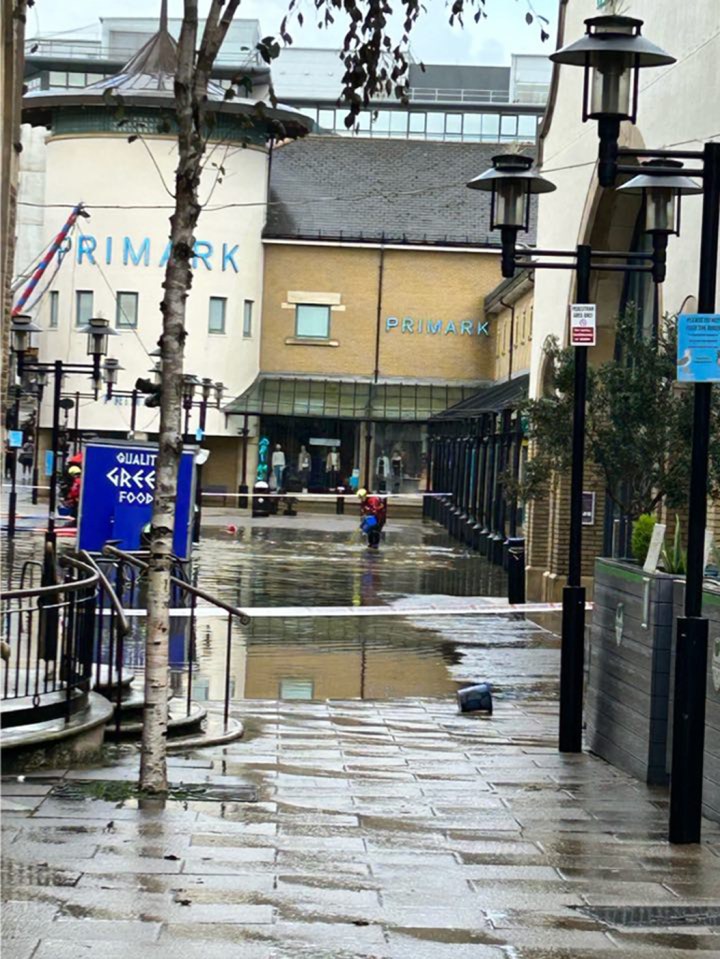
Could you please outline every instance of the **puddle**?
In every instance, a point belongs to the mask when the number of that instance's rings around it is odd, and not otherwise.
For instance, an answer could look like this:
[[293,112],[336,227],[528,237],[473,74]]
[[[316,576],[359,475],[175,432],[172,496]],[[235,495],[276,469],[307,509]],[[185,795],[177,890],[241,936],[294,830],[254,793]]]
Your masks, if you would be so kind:
[[[464,685],[488,680],[499,698],[553,698],[555,691],[560,648],[556,636],[548,629],[519,617],[426,616],[399,617],[254,619],[246,628],[233,621],[229,638],[225,616],[197,619],[191,697],[198,702],[221,702],[225,696],[225,664],[230,641],[230,699],[305,700],[347,699],[380,700],[448,696]],[[409,519],[389,524],[386,540],[377,552],[369,551],[360,540],[352,517],[300,517],[288,521],[273,517],[266,526],[241,521],[232,535],[220,527],[207,529],[193,557],[199,586],[238,607],[319,606],[412,606],[462,602],[462,597],[505,597],[506,573],[450,539],[445,530],[430,522]],[[179,698],[187,696],[188,619],[177,617],[171,622],[170,655],[173,694]],[[124,653],[125,666],[141,671],[144,663],[144,619],[134,618]],[[141,608],[145,601],[139,589],[127,605]],[[23,559],[32,554],[23,540]]]

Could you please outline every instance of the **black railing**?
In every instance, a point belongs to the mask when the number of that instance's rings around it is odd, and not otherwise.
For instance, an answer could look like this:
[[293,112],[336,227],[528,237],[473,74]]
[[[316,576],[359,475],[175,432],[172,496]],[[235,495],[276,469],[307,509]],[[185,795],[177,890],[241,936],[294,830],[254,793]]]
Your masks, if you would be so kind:
[[[231,692],[232,641],[234,626],[247,626],[250,620],[244,611],[223,601],[202,589],[188,579],[186,568],[183,564],[175,562],[171,578],[171,608],[180,611],[187,622],[184,638],[184,653],[182,662],[172,662],[170,668],[183,673],[185,684],[184,692],[186,715],[190,716],[192,705],[193,679],[198,667],[197,657],[196,612],[199,600],[219,611],[217,615],[226,617],[223,709],[224,729],[228,729]],[[113,589],[119,602],[129,611],[146,609],[144,589],[146,575],[149,569],[147,552],[125,552],[112,545],[107,545],[98,561]],[[99,630],[105,635],[108,630],[104,622],[113,616],[101,610]],[[123,661],[118,644],[115,648],[118,664]]]
[[83,707],[92,683],[93,638],[99,579],[98,571],[86,562],[74,557],[64,556],[57,563],[63,581],[51,586],[25,586],[33,579],[34,565],[26,562],[21,573],[21,588],[6,590],[0,596],[2,628],[3,675],[0,684],[0,701],[15,701],[10,708],[3,710],[3,724],[8,727],[60,718],[69,719],[74,711]]

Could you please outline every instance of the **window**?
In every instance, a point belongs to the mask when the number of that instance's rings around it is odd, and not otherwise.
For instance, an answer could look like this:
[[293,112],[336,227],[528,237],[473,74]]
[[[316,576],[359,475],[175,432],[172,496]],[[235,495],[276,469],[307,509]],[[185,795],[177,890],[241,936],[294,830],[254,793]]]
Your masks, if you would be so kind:
[[444,135],[444,127],[445,119],[443,114],[439,113],[427,113],[427,135],[429,139],[442,139]]
[[518,134],[521,139],[531,141],[535,140],[537,132],[537,116],[530,116],[522,115],[518,117]]
[[321,305],[299,304],[296,307],[296,336],[311,338],[328,338],[330,331],[330,305]]
[[50,291],[49,310],[49,329],[57,329],[59,324],[59,291]]
[[501,121],[501,141],[512,140],[517,139],[517,128],[518,116],[502,116]]
[[243,325],[243,337],[248,338],[252,336],[252,323],[253,301],[249,300],[244,300]]
[[398,137],[407,137],[408,115],[407,111],[393,111],[390,115],[390,130],[391,136]]
[[462,131],[462,114],[447,114],[445,118],[445,140],[460,140]]
[[482,139],[487,142],[490,141],[497,142],[499,138],[499,125],[500,119],[497,114],[484,114],[482,117]]
[[210,297],[209,304],[209,317],[208,332],[215,334],[224,334],[226,323],[226,306],[227,300],[223,297]]
[[321,128],[327,130],[334,130],[335,126],[335,110],[321,109],[320,108],[318,116],[318,123]]
[[385,110],[377,111],[377,116],[373,115],[372,122],[372,134],[386,136],[390,133],[390,111]]
[[76,326],[84,326],[88,324],[93,312],[93,291],[82,291],[78,290],[76,293]]
[[138,294],[134,292],[118,292],[116,300],[116,328],[133,329],[138,327]]
[[478,114],[468,114],[464,114],[463,133],[463,140],[467,142],[476,142],[480,141],[481,135],[481,127],[482,117]]
[[425,113],[417,113],[411,112],[409,116],[409,122],[410,138],[425,138],[425,131],[426,117]]

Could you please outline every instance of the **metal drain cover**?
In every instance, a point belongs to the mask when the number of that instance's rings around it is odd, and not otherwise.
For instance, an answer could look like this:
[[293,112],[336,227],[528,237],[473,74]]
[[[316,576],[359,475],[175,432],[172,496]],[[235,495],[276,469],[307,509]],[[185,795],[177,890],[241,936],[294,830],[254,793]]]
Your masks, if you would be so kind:
[[720,905],[707,905],[705,906],[581,906],[571,907],[587,916],[617,927],[652,927],[675,926],[720,926]]

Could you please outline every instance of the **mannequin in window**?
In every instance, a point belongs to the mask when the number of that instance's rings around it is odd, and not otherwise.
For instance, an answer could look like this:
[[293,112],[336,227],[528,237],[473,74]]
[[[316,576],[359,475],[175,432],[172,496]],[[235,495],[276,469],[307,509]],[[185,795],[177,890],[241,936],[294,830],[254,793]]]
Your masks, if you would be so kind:
[[298,472],[301,480],[303,493],[307,493],[311,468],[311,457],[304,444],[303,446],[302,444],[298,458]]
[[379,492],[385,492],[387,489],[387,481],[390,474],[390,461],[383,449],[377,458],[376,463],[377,488]]
[[401,492],[401,487],[403,472],[403,459],[400,450],[396,448],[393,452],[391,460],[392,490],[395,494]]
[[327,454],[325,467],[326,475],[326,484],[328,488],[332,488],[337,485],[337,477],[339,469],[339,454],[336,447],[332,447]]
[[277,491],[280,492],[283,487],[283,477],[286,465],[285,455],[280,444],[276,444],[272,457],[271,464],[276,483]]

